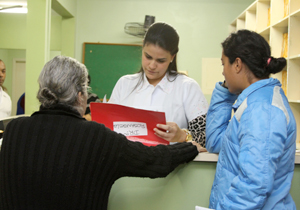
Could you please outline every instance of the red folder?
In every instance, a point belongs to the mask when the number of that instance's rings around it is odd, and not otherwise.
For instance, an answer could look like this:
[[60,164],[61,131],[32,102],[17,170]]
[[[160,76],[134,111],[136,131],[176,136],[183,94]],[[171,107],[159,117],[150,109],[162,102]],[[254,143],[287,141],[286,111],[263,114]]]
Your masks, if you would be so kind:
[[151,111],[129,107],[126,106],[107,103],[99,103],[91,102],[90,107],[92,120],[103,124],[107,127],[116,132],[124,134],[129,140],[134,141],[138,141],[148,146],[154,146],[160,144],[168,145],[169,142],[155,135],[153,130],[157,124],[166,124],[165,116],[164,112]]

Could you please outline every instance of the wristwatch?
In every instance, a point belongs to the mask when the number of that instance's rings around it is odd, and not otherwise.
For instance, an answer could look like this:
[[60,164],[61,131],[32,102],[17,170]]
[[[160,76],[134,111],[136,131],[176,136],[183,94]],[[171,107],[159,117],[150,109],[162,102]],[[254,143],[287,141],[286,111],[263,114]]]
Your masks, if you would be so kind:
[[191,133],[188,129],[182,129],[184,132],[185,130],[186,136],[185,142],[188,142],[193,140]]

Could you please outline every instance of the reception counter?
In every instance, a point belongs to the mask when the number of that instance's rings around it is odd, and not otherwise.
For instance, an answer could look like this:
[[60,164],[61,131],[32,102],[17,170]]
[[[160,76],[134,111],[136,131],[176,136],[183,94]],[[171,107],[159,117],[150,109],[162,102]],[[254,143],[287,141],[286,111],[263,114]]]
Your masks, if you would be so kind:
[[[125,177],[116,181],[112,188],[109,199],[108,209],[111,210],[190,210],[195,210],[195,205],[206,207],[208,207],[211,187],[214,179],[216,164],[218,159],[218,155],[209,153],[200,153],[192,162],[180,166],[165,178],[152,179],[148,178],[137,178]],[[300,209],[300,155],[296,155],[295,166],[295,170],[291,190],[291,194],[296,204],[297,209]]]

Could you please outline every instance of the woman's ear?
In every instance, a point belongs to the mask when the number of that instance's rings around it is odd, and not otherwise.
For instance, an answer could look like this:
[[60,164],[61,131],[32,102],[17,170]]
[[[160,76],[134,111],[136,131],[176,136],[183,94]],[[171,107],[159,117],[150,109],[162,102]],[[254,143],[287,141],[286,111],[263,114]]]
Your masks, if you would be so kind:
[[82,103],[84,100],[84,96],[82,92],[78,92],[77,100],[79,104],[83,104]]
[[242,69],[242,64],[243,64],[242,60],[238,57],[237,57],[234,63],[234,68],[235,66],[236,73],[240,73]]

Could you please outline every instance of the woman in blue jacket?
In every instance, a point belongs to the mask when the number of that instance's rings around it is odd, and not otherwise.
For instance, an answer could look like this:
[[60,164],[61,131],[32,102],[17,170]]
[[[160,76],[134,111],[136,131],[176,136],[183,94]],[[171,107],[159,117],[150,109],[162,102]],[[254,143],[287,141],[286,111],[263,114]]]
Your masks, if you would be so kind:
[[[286,58],[275,58],[270,55],[270,47],[263,37],[256,33],[246,30],[241,30],[230,35],[222,44],[223,51],[222,56],[223,74],[226,80],[222,83],[217,83],[214,89],[208,114],[206,132],[207,140],[206,147],[209,152],[219,153],[219,157],[214,181],[210,198],[210,208],[217,209],[268,209],[296,209],[293,199],[289,193],[294,170],[296,131],[296,123],[287,99],[278,80],[268,76],[280,72],[286,65]],[[235,113],[231,118],[232,109]]]

